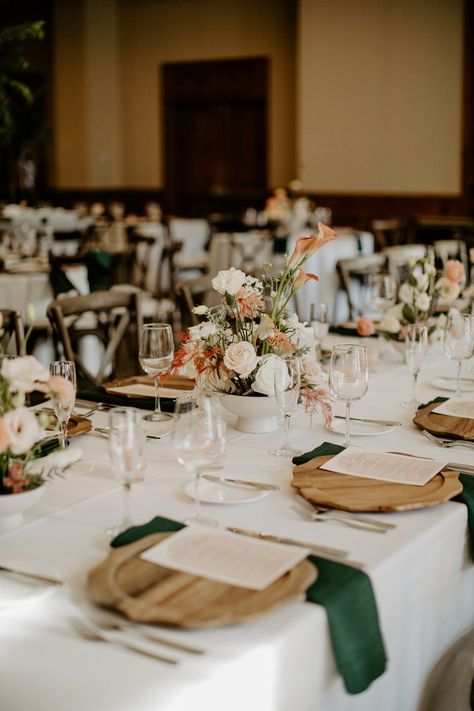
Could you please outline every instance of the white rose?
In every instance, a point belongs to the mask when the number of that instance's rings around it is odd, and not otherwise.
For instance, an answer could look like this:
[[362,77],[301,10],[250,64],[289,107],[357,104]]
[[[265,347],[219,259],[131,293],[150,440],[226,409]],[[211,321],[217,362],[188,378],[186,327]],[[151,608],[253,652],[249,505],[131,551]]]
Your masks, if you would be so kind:
[[402,284],[399,290],[399,297],[401,301],[409,305],[413,304],[412,303],[413,297],[413,290],[411,286],[405,283],[406,284]]
[[49,371],[41,365],[37,359],[32,356],[26,356],[15,358],[4,358],[2,362],[1,371],[1,376],[11,381],[11,389],[16,392],[19,391],[26,393],[37,389],[37,382],[46,382],[49,378]]
[[421,311],[425,312],[429,310],[430,304],[430,300],[429,296],[425,293],[421,293],[416,296],[415,301],[415,307]]
[[229,270],[219,271],[216,277],[212,281],[213,288],[219,293],[223,295],[227,293],[233,296],[236,294],[243,285],[246,279],[246,274],[240,270],[231,267]]
[[250,343],[246,341],[240,341],[229,346],[226,350],[224,356],[224,363],[227,368],[234,371],[240,376],[244,378],[248,376],[256,367],[258,361],[254,346]]
[[192,340],[202,339],[204,340],[213,335],[217,333],[218,330],[216,325],[211,322],[203,322],[203,323],[193,326],[189,328],[189,333]]
[[23,454],[29,451],[33,446],[42,436],[42,432],[35,415],[26,408],[23,407],[8,411],[3,418],[3,422],[8,439],[10,451],[15,455]]
[[209,309],[208,308],[205,304],[194,307],[192,310],[194,314],[199,315],[203,315],[207,313]]
[[429,281],[429,277],[425,272],[417,277],[417,289],[420,291],[425,292],[428,287]]
[[399,320],[396,317],[386,314],[380,323],[378,328],[382,331],[385,331],[389,333],[399,333],[401,325]]
[[275,392],[275,386],[279,389],[284,389],[288,384],[290,380],[287,367],[284,361],[274,354],[270,354],[261,358],[259,364],[254,383],[252,383],[252,389],[256,392],[269,396],[274,396]]
[[308,382],[315,383],[320,379],[321,373],[321,365],[310,355],[307,354],[302,356],[301,361],[304,376]]

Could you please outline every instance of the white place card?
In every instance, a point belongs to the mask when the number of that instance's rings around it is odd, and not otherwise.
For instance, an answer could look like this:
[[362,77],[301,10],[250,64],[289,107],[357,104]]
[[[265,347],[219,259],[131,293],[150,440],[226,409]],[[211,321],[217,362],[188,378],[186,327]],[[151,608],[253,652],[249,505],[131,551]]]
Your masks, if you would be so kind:
[[324,464],[320,468],[325,470],[343,474],[403,484],[423,486],[445,467],[448,463],[435,460],[387,453],[370,452],[362,450],[356,447],[349,447]]
[[223,530],[208,530],[200,526],[188,526],[142,553],[140,558],[171,569],[254,590],[263,590],[295,566],[310,553],[307,549],[249,538]]
[[460,417],[468,419],[474,419],[474,400],[469,400],[450,398],[450,399],[442,403],[432,410],[433,413],[446,415],[456,417]]

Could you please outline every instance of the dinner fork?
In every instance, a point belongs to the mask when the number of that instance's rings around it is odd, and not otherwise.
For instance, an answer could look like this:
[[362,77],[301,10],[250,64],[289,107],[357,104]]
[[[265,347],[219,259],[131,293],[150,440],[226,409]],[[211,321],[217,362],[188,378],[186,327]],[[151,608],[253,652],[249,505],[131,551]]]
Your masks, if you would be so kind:
[[356,513],[340,509],[335,509],[319,505],[313,505],[313,511],[316,513],[334,517],[343,518],[359,523],[363,523],[387,531],[396,528],[396,524],[385,522]]
[[319,513],[316,511],[311,514],[310,520],[314,522],[330,522],[339,523],[348,526],[348,527],[369,532],[385,534],[387,533],[387,529],[383,529],[379,527],[364,523],[358,523],[355,521],[336,515],[329,515],[325,512]]
[[198,655],[205,654],[205,650],[182,642],[169,639],[152,629],[148,630],[142,627],[138,627],[132,623],[108,620],[101,618],[100,620],[95,617],[91,622],[94,626],[103,631],[118,632],[131,632],[136,633],[143,638],[174,649],[191,654]]
[[454,440],[435,436],[431,433],[426,430],[422,430],[422,434],[426,436],[429,440],[444,448],[454,447],[456,446],[470,448],[474,448],[474,441],[458,440]]
[[94,407],[90,408],[87,412],[78,414],[78,416],[85,418],[90,416],[92,414],[97,411],[107,411],[113,408],[112,407],[112,406],[108,404],[104,403],[97,403]]

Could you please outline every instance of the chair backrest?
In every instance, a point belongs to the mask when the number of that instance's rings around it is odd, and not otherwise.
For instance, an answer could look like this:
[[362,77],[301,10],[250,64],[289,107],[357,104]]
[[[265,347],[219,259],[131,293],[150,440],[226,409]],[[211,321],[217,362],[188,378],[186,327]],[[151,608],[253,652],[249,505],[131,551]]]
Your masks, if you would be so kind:
[[[129,375],[138,370],[137,358],[139,337],[142,321],[140,294],[135,292],[109,291],[98,291],[87,295],[59,299],[54,301],[49,305],[47,313],[54,332],[62,348],[64,358],[75,362],[77,372],[85,381],[100,386],[107,376],[126,374],[118,371],[123,364],[118,362],[119,347],[127,348],[129,362],[125,364],[125,370],[130,370]],[[98,347],[102,341],[105,350],[101,356],[97,374],[92,373],[90,366],[79,353],[79,347],[83,338],[90,335],[98,337]]]
[[83,292],[70,278],[70,270],[76,267],[81,267],[86,271],[86,264],[83,256],[71,256],[63,255],[59,256],[50,252],[48,256],[49,264],[50,268],[49,277],[50,284],[53,292],[54,298],[58,298],[62,294],[77,295]]
[[339,260],[336,265],[336,268],[339,276],[341,289],[344,291],[347,297],[349,310],[351,318],[356,318],[361,314],[363,303],[357,298],[356,287],[361,288],[370,274],[374,274],[382,272],[387,269],[387,258],[384,254],[376,253],[376,254]]
[[388,258],[388,270],[398,283],[403,283],[406,279],[406,270],[409,261],[421,259],[426,256],[427,250],[427,246],[423,244],[408,244],[404,245],[392,246],[384,249],[382,253]]
[[206,255],[205,248],[210,236],[210,227],[207,220],[199,218],[198,219],[190,218],[170,217],[168,221],[170,240],[182,243],[182,247],[177,264],[180,268],[184,268],[200,259],[205,259]]
[[212,279],[219,271],[229,269],[231,264],[231,256],[232,248],[231,235],[226,233],[217,233],[212,236],[209,248],[208,265],[208,274]]
[[21,313],[17,311],[9,309],[0,309],[1,324],[0,333],[0,352],[3,354],[14,354],[19,355],[23,354],[26,345],[25,340],[24,328]]
[[376,247],[380,250],[390,246],[401,245],[409,241],[410,233],[409,226],[406,220],[395,218],[390,218],[386,219],[376,219],[371,222],[370,228],[374,235]]
[[458,259],[463,263],[467,275],[469,265],[467,248],[466,244],[463,240],[451,239],[447,239],[445,240],[435,240],[433,243],[435,254],[441,261],[444,268],[449,260]]

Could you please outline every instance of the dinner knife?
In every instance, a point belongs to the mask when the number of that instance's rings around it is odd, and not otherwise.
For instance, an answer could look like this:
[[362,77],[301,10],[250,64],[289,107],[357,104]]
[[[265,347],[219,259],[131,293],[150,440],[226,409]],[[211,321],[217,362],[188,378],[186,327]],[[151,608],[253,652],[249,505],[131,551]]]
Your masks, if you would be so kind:
[[[397,421],[392,421],[379,419],[361,418],[354,417],[350,416],[350,421],[370,423],[371,424],[378,424],[386,426],[402,426],[402,423]],[[339,419],[346,419],[346,415],[333,415],[334,418]]]
[[0,565],[0,573],[6,574],[24,581],[30,581],[53,585],[64,585],[63,581],[57,578],[47,576],[23,571],[10,566]]
[[[110,433],[110,428],[95,427],[94,430],[95,431],[102,435],[106,437],[109,437]],[[147,439],[154,439],[158,440],[162,439],[164,435],[160,436],[159,436],[147,434],[145,435]]]
[[273,485],[260,482],[256,482],[247,480],[243,480],[235,478],[221,478],[217,476],[208,474],[203,474],[202,478],[206,479],[212,482],[224,484],[228,483],[246,486],[269,491],[278,491],[280,487]]

